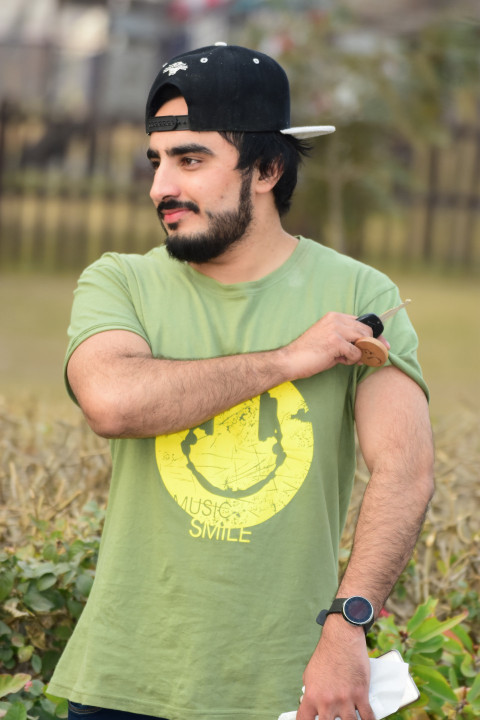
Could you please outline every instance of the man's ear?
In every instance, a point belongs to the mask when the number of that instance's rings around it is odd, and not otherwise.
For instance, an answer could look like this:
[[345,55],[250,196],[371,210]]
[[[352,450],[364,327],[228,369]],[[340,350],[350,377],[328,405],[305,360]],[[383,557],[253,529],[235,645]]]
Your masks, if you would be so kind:
[[283,173],[283,165],[280,160],[274,161],[262,174],[257,168],[255,171],[255,183],[257,191],[261,193],[266,193],[271,191],[279,180]]

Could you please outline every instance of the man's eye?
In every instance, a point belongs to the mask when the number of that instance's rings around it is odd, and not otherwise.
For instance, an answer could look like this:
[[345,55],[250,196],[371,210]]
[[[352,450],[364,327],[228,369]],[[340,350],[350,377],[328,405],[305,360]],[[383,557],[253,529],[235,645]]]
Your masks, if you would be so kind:
[[197,158],[187,157],[183,157],[182,160],[182,164],[187,167],[192,167],[198,164],[201,161]]

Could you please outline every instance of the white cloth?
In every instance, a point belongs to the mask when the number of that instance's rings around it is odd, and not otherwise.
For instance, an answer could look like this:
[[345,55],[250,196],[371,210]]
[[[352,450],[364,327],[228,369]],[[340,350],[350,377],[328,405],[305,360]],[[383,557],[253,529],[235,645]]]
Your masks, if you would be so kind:
[[[384,658],[370,658],[370,664],[371,678],[370,676],[369,699],[370,705],[374,713],[376,720],[381,720],[397,711],[399,707],[412,700],[405,696],[409,677],[408,672],[408,665],[398,655],[398,659]],[[278,720],[296,720],[297,711],[293,711],[280,714]],[[357,716],[360,720],[360,716],[357,710]]]

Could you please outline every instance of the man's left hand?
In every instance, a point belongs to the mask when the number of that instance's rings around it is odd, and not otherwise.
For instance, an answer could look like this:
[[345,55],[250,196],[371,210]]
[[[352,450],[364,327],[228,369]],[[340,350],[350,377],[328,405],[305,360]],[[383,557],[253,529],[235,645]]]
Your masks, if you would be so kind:
[[376,720],[368,700],[370,676],[370,667],[365,638],[364,630],[351,625],[340,615],[330,615],[325,623],[321,638],[305,670],[303,679],[305,688],[304,695],[297,714],[297,720],[313,720],[317,715],[320,720],[334,720],[339,717],[343,720],[358,720],[356,709],[362,720]]

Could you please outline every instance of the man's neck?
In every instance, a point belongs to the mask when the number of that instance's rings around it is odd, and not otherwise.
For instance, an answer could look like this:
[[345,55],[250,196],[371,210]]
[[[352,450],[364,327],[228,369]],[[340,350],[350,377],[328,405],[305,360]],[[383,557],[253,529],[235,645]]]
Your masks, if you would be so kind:
[[230,247],[227,251],[220,256],[206,263],[189,263],[195,270],[223,284],[233,284],[257,280],[268,275],[285,263],[294,251],[298,243],[298,239],[286,232],[280,226],[275,233],[270,232],[262,236],[258,233],[249,234]]

